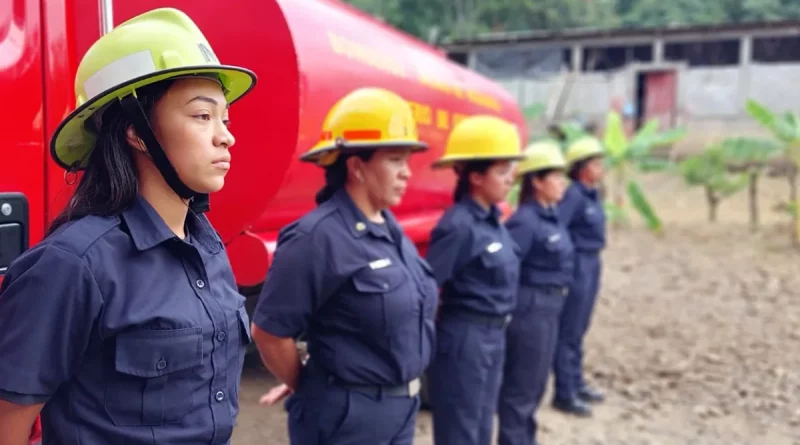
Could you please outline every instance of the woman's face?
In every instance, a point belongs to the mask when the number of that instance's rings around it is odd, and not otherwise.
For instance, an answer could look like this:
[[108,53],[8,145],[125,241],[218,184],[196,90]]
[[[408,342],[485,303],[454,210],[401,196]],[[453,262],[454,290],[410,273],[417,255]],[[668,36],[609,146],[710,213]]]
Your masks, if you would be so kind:
[[584,168],[584,176],[587,181],[593,184],[600,182],[603,178],[604,172],[604,159],[601,157],[595,157],[587,162]]
[[223,188],[225,177],[231,166],[230,148],[234,145],[235,139],[228,129],[229,119],[227,102],[219,83],[209,79],[177,79],[161,99],[156,102],[151,113],[151,123],[155,135],[182,181],[190,188],[199,193],[212,193]]
[[566,179],[563,171],[554,170],[541,178],[534,177],[532,180],[537,200],[544,202],[547,204],[556,204],[562,199],[566,188]]
[[473,193],[479,196],[490,204],[495,204],[505,200],[513,185],[514,175],[514,163],[511,161],[504,160],[495,162],[489,167],[485,173],[480,173],[474,172],[470,173]]
[[364,186],[372,204],[381,209],[398,205],[405,193],[411,174],[409,163],[411,148],[389,148],[376,150],[368,162],[354,156],[350,158],[349,170],[358,182]]

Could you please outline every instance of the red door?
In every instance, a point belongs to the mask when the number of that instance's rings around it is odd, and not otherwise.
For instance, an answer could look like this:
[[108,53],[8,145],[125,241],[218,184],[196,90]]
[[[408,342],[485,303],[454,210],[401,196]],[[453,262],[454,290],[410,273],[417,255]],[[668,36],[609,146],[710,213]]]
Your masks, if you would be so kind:
[[653,118],[659,119],[659,128],[663,129],[672,128],[675,123],[676,106],[677,84],[677,73],[674,71],[658,71],[645,74],[646,84],[645,88],[644,119],[645,122]]

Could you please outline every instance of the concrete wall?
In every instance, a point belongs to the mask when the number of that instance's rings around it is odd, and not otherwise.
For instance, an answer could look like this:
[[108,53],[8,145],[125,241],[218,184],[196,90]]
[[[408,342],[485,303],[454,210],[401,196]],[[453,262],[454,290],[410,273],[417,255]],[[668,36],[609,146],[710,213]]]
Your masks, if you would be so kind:
[[[678,67],[677,101],[678,123],[687,127],[689,134],[676,148],[680,151],[693,150],[725,137],[739,135],[755,136],[767,134],[746,113],[744,106],[747,98],[754,98],[776,112],[800,110],[800,87],[796,87],[800,74],[800,64],[768,64],[747,63],[740,67],[696,68]],[[606,113],[616,102],[620,104],[635,97],[636,66],[610,73],[579,73],[564,108],[564,117],[572,117],[581,114],[602,124]],[[522,107],[538,103],[547,103],[548,119],[552,116],[559,95],[569,74],[564,70],[560,75],[538,80],[521,79],[497,80],[516,97]],[[534,131],[543,128],[544,121],[534,123]]]

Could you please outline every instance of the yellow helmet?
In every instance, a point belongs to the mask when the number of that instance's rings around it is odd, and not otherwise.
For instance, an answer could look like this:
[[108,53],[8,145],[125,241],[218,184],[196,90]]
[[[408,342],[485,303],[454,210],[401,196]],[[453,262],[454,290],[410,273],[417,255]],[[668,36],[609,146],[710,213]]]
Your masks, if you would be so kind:
[[566,163],[560,147],[557,142],[550,140],[543,140],[532,144],[526,148],[524,153],[526,157],[520,164],[517,171],[518,178],[528,173],[549,169],[566,169]]
[[566,155],[567,162],[570,166],[577,162],[584,160],[591,157],[600,156],[604,155],[604,151],[600,142],[597,138],[589,136],[585,136],[573,142],[568,148]]
[[524,158],[521,152],[521,139],[517,127],[510,123],[497,117],[488,115],[474,115],[461,120],[453,129],[449,136],[444,155],[432,165],[436,168],[451,166],[455,163],[465,161],[494,160],[520,160]]
[[51,154],[56,163],[66,169],[83,169],[95,142],[95,135],[83,125],[106,105],[136,92],[141,87],[167,79],[197,75],[214,75],[224,87],[226,100],[231,103],[241,98],[255,86],[257,76],[251,71],[238,67],[221,65],[203,34],[196,25],[185,13],[173,8],[160,8],[139,15],[121,24],[102,37],[91,46],[79,65],[75,80],[76,109],[57,128],[51,141]]
[[416,124],[409,103],[396,94],[385,89],[372,87],[364,87],[353,91],[338,101],[330,110],[324,121],[320,141],[307,152],[300,157],[301,161],[312,162],[324,167],[333,164],[342,150],[354,150],[366,148],[380,148],[407,147],[417,151],[428,149],[427,145],[419,140]]

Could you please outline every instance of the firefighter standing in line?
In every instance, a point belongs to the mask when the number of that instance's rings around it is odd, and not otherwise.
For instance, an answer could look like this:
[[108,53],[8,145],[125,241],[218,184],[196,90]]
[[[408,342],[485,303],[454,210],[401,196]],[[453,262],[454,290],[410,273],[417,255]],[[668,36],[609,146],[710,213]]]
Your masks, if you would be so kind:
[[53,222],[45,239],[13,261],[0,289],[0,426],[3,444],[27,444],[32,425],[41,409],[44,443],[76,444],[229,443],[238,411],[238,389],[246,346],[250,343],[249,321],[222,243],[205,215],[208,194],[223,188],[235,139],[228,130],[228,105],[245,95],[255,85],[255,74],[245,69],[220,65],[199,28],[181,11],[169,8],[150,11],[126,21],[101,38],[87,52],[78,68],[75,84],[78,106],[57,129],[50,144],[53,159],[68,171],[83,170],[82,177],[66,209]]
[[[439,296],[430,266],[422,259],[388,208],[400,202],[411,174],[408,163],[411,152],[427,149],[419,140],[409,104],[394,93],[376,88],[362,88],[347,95],[332,108],[323,125],[322,140],[301,158],[325,168],[325,186],[317,195],[317,208],[281,230],[274,258],[253,317],[253,334],[266,367],[293,393],[286,402],[290,438],[292,445],[376,445],[412,445],[419,403],[419,378],[429,363],[435,339],[435,312]],[[304,332],[310,358],[302,367],[294,341]],[[267,399],[274,404],[285,392],[280,387]]]
[[526,151],[526,159],[520,163],[517,173],[520,183],[519,207],[505,225],[521,250],[520,284],[517,307],[507,331],[506,358],[498,408],[499,426],[498,445],[535,445],[537,425],[534,417],[545,390],[557,342],[559,319],[569,286],[573,282],[574,248],[566,228],[557,218],[556,205],[563,197],[566,186],[564,174],[566,163],[557,142],[543,141],[531,145]]
[[571,183],[558,207],[559,218],[568,229],[576,251],[574,278],[561,318],[558,343],[554,362],[555,388],[554,407],[562,411],[581,416],[592,415],[589,403],[602,401],[605,397],[600,391],[591,387],[585,382],[583,374],[583,339],[589,327],[600,284],[601,272],[600,252],[605,246],[605,235],[606,223],[602,199],[597,188],[603,176],[604,150],[596,138],[586,136],[572,143],[569,147],[566,155]]
[[505,199],[513,183],[513,161],[522,159],[520,138],[515,127],[499,118],[479,115],[466,118],[457,124],[451,132],[444,156],[433,165],[438,168],[452,166],[458,175],[453,206],[448,209],[432,231],[427,258],[433,268],[437,284],[442,288],[441,305],[438,316],[436,355],[429,369],[428,380],[436,445],[489,445],[492,436],[493,416],[496,409],[505,353],[505,331],[516,303],[519,262],[514,242],[501,222],[497,204]]

